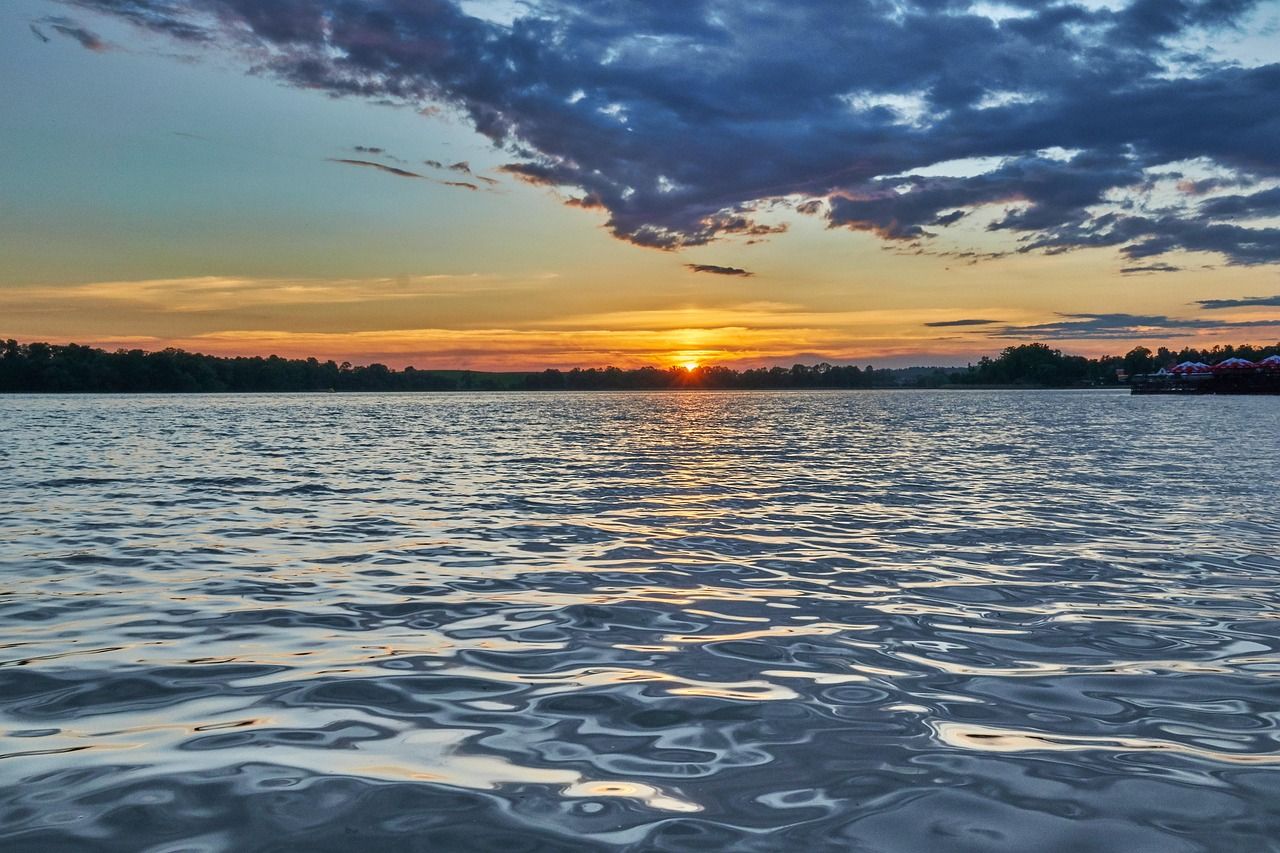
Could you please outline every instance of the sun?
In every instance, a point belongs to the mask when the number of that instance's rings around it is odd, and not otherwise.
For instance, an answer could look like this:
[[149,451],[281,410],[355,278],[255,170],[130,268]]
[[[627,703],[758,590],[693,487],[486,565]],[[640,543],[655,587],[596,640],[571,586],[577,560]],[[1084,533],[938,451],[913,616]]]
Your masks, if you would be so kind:
[[699,367],[699,363],[696,361],[687,361],[680,364],[686,371],[690,372],[694,371]]

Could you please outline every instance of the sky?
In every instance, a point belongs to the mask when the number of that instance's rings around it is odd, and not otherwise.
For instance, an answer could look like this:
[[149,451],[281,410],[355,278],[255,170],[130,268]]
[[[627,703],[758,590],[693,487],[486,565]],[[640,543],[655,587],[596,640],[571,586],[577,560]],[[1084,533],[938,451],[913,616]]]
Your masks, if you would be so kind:
[[695,363],[746,366],[824,361],[888,366],[964,364],[1013,344],[1039,340],[1075,354],[1121,353],[1137,344],[1178,346],[1280,341],[1280,0],[1010,0],[648,0],[6,0],[0,21],[0,338],[230,354],[276,354],[426,368],[519,369]]

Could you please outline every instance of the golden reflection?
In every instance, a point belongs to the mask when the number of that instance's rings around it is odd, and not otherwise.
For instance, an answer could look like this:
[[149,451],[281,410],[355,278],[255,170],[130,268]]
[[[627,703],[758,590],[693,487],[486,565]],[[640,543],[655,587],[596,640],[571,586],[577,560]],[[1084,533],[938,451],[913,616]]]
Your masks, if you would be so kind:
[[[466,755],[451,750],[432,755],[423,755],[424,764],[410,766],[396,763],[353,765],[360,776],[388,779],[407,779],[482,790],[494,790],[505,784],[537,784],[562,786],[561,793],[567,797],[612,797],[634,799],[656,810],[688,813],[702,811],[700,806],[651,785],[615,780],[584,780],[581,774],[573,770],[530,767],[516,764],[498,756],[480,755]],[[430,737],[404,738],[404,746],[438,740]]]
[[745,622],[768,622],[769,620],[765,617],[736,615],[721,613],[722,612],[700,609],[685,609],[686,614],[702,616],[712,619],[719,620]]
[[589,781],[575,783],[563,789],[563,794],[568,797],[582,798],[603,797],[619,797],[638,800],[653,808],[666,811],[689,813],[702,811],[701,807],[695,803],[672,796],[651,785],[633,782],[603,781]]
[[[1166,660],[1116,661],[1098,664],[1074,664],[1020,661],[1017,666],[997,667],[986,667],[926,657],[898,650],[894,656],[932,669],[954,675],[1000,677],[1032,677],[1061,674],[1087,675],[1151,675],[1169,672],[1188,674],[1233,674],[1242,666],[1261,664],[1275,665],[1278,659],[1264,658],[1223,659],[1215,662],[1204,661]],[[1280,677],[1280,672],[1250,671],[1254,677]]]
[[760,674],[775,677],[800,679],[812,681],[816,684],[836,684],[866,682],[870,680],[867,676],[850,673],[830,673],[801,670],[764,670]]
[[829,635],[852,631],[862,631],[873,630],[876,626],[872,625],[829,623],[807,623],[799,625],[778,625],[751,631],[715,635],[707,634],[667,635],[662,638],[665,642],[680,643],[708,643],[759,639],[771,637]]
[[990,627],[973,625],[951,624],[937,624],[936,627],[939,631],[955,631],[959,632],[992,635],[1024,635],[1031,632],[1019,629],[1005,629]]
[[531,695],[546,695],[606,685],[653,683],[666,686],[666,691],[673,695],[693,695],[744,701],[767,701],[797,699],[799,695],[789,688],[760,680],[751,680],[732,682],[715,682],[686,678],[659,671],[614,667],[593,667],[549,673],[531,673],[491,670],[472,667],[453,667],[436,671],[453,676],[483,678],[493,681],[534,685],[545,685],[531,691]]
[[[479,730],[458,728],[417,728],[413,723],[352,708],[280,707],[274,717],[245,718],[232,701],[208,699],[184,703],[184,721],[157,721],[151,709],[110,714],[110,729],[63,729],[40,740],[42,749],[11,753],[6,757],[22,762],[38,756],[44,772],[126,764],[119,753],[129,751],[148,760],[119,770],[111,776],[113,784],[124,785],[156,775],[200,774],[217,767],[263,760],[261,744],[230,745],[214,750],[182,749],[192,736],[218,731],[278,729],[288,731],[320,731],[338,722],[394,732],[391,737],[364,739],[346,749],[324,749],[273,742],[268,755],[274,764],[318,775],[344,775],[384,781],[415,780],[468,789],[495,790],[504,785],[542,784],[558,787],[565,797],[615,797],[635,800],[654,810],[684,813],[701,811],[700,805],[654,785],[623,780],[589,779],[574,769],[527,767],[497,755],[469,752],[468,739],[480,734]],[[13,727],[9,719],[0,719],[4,727]]]
[[1032,731],[1006,729],[970,724],[943,722],[931,724],[940,740],[951,746],[990,752],[1058,751],[1171,752],[1210,761],[1262,765],[1280,765],[1280,753],[1235,753],[1206,749],[1171,741],[1133,737],[1102,737],[1052,734]]

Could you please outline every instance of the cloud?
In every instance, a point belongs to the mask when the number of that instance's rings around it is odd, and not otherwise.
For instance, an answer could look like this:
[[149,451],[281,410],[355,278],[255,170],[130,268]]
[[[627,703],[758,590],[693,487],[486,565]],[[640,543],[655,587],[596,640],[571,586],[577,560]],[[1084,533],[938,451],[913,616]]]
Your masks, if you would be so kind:
[[[1250,26],[1262,0],[1114,0],[1104,3],[987,3],[974,0],[903,0],[891,3],[829,0],[661,0],[654,2],[547,0],[515,6],[511,19],[476,18],[457,0],[287,0],[62,0],[185,40],[206,42],[239,54],[249,67],[306,89],[454,111],[511,156],[511,174],[596,202],[615,236],[643,246],[672,250],[732,237],[755,239],[759,213],[780,198],[836,227],[926,244],[945,228],[970,241],[973,210],[993,210],[989,230],[1019,251],[1050,254],[1106,246],[1133,260],[1179,251],[1215,253],[1231,264],[1280,263],[1280,228],[1241,224],[1273,203],[1265,194],[1280,176],[1280,64],[1243,65],[1193,46],[1220,42]],[[1158,192],[1156,177],[1189,160],[1220,176],[1218,185],[1192,183],[1195,192]],[[989,161],[995,164],[978,174],[927,177],[916,172],[935,163]],[[1211,195],[1230,184],[1242,190],[1235,202]],[[989,254],[989,236],[966,248]]]
[[1120,269],[1121,274],[1157,273],[1178,272],[1183,268],[1162,262],[1152,263],[1152,264],[1124,267]]
[[69,316],[78,313],[99,317],[120,316],[122,311],[136,317],[159,316],[225,315],[251,309],[255,316],[276,308],[296,318],[301,310],[309,306],[327,307],[429,301],[515,291],[539,286],[537,278],[471,273],[348,279],[281,279],[223,276],[90,282],[73,285],[14,287],[0,293],[0,312],[8,317],[25,314]]
[[[429,159],[422,162],[433,169],[452,171],[467,175],[475,181],[483,182],[487,187],[492,187],[501,183],[496,179],[473,172],[468,162],[462,161],[447,165],[437,160]],[[476,191],[482,189],[479,185],[470,181],[455,181],[447,180],[438,182],[444,185]]]
[[997,324],[1002,321],[988,319],[959,319],[953,320],[927,322],[922,325],[929,327],[942,328],[949,327],[981,326]]
[[[109,45],[97,35],[70,18],[58,16],[51,16],[40,19],[39,23],[43,24],[60,34],[74,40],[86,49],[96,52],[104,52],[110,49]],[[31,28],[38,38],[48,43],[48,38],[33,24]]]
[[[399,177],[424,180],[442,186],[477,191],[481,189],[478,184],[464,181],[438,180],[409,170],[372,161],[360,159],[338,158],[329,158],[330,162],[375,169]],[[480,176],[475,176],[479,179],[492,182],[492,179],[486,179]],[[368,151],[372,149],[357,147],[357,149]]]
[[1196,180],[1180,179],[1175,187],[1181,192],[1197,196],[1202,196],[1215,190],[1226,188],[1233,188],[1251,185],[1251,179],[1244,177],[1223,177],[1215,176]]
[[1280,216],[1280,187],[1276,187],[1246,195],[1233,195],[1217,197],[1203,202],[1200,206],[1200,210],[1204,215],[1215,218]]
[[329,158],[330,162],[370,168],[378,170],[400,177],[420,179],[425,179],[425,176],[411,171],[367,160],[340,158]]
[[1212,310],[1255,307],[1280,307],[1280,295],[1261,297],[1246,297],[1234,299],[1214,299],[1198,300],[1196,304],[1205,310]]
[[203,22],[195,20],[204,9],[198,8],[196,3],[175,3],[168,0],[67,0],[66,4],[116,16],[138,27],[165,35],[183,42],[193,43],[220,42],[220,35]]
[[406,162],[401,158],[391,153],[385,148],[380,146],[353,145],[350,150],[363,155],[374,156],[397,163],[402,164]]
[[47,44],[51,41],[49,37],[42,32],[34,23],[29,24],[29,28],[33,35],[40,41]]
[[705,264],[689,263],[684,266],[691,271],[697,273],[706,273],[727,276],[750,277],[755,274],[742,268]]
[[1058,315],[1061,319],[1052,322],[1028,325],[1010,325],[981,333],[992,337],[1025,340],[1113,339],[1124,340],[1182,336],[1205,332],[1222,332],[1259,328],[1280,328],[1280,319],[1247,321],[1225,321],[1173,318],[1162,315],[1136,315],[1124,313],[1067,313]]

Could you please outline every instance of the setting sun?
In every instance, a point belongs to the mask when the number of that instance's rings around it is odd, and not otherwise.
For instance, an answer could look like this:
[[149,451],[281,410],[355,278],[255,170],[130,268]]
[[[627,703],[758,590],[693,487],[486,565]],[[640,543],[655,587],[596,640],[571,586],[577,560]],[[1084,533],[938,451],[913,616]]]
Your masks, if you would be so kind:
[[694,361],[686,361],[680,365],[687,371],[691,372],[697,369],[699,366],[698,362]]

